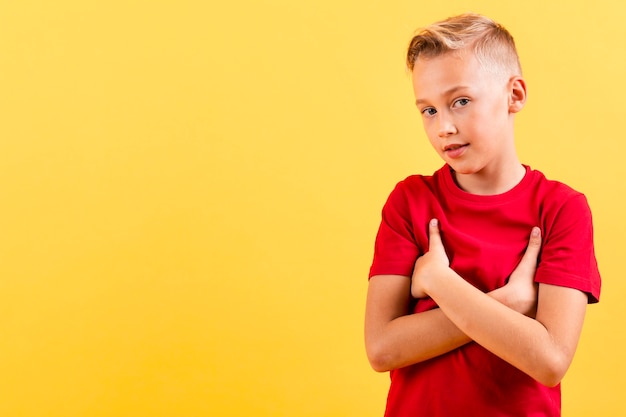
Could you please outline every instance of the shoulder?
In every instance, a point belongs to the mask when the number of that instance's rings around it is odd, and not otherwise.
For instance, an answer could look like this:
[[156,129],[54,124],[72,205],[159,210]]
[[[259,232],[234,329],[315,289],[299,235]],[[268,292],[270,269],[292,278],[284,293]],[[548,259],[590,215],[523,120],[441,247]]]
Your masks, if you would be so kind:
[[423,219],[432,217],[433,207],[439,207],[440,193],[441,188],[438,184],[439,170],[432,175],[411,175],[402,180],[397,183],[384,204],[382,212],[383,220],[392,223],[396,222],[401,223],[410,228],[415,223],[421,224],[425,221]]
[[443,179],[445,175],[445,166],[430,175],[411,175],[402,180],[397,183],[392,192],[391,195],[402,196],[409,199],[415,196],[424,195],[424,193],[431,193],[436,190]]
[[554,193],[559,197],[568,196],[583,195],[581,193],[570,186],[560,181],[552,179],[547,178],[544,173],[538,170],[531,169],[530,171],[533,176],[536,186],[539,189],[547,191]]
[[535,170],[531,170],[531,175],[533,175],[534,192],[542,201],[542,205],[547,208],[551,208],[558,211],[565,206],[588,212],[589,208],[586,197],[583,193],[560,181],[547,178],[541,171]]
[[591,210],[585,195],[562,182],[545,178],[543,174],[539,173],[536,191],[538,197],[541,201],[540,206],[540,214],[545,236],[544,247],[548,247],[551,241],[557,241],[566,240],[573,244],[579,245],[585,242],[589,247],[593,247],[593,222]]
[[426,186],[433,181],[433,175],[419,175],[411,175],[402,180],[397,183],[395,188],[402,191],[406,192],[410,192],[412,190]]

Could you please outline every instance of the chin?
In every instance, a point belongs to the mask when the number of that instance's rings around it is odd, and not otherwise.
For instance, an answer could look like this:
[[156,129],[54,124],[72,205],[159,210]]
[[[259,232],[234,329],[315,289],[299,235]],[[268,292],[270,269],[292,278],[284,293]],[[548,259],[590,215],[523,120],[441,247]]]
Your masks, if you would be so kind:
[[463,164],[457,163],[453,161],[447,163],[453,169],[455,173],[463,175],[470,175],[479,172],[479,170],[474,167],[469,167]]

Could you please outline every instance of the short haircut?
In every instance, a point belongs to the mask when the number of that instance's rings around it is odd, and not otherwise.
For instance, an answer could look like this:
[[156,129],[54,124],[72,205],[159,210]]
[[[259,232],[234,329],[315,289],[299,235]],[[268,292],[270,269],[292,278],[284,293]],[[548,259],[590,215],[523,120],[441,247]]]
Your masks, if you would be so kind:
[[412,39],[407,50],[406,62],[408,69],[412,71],[419,56],[431,58],[451,52],[458,52],[469,47],[483,67],[490,72],[507,76],[516,75],[521,76],[521,67],[514,40],[512,36],[503,26],[484,16],[471,13],[467,13],[447,18],[419,30]]

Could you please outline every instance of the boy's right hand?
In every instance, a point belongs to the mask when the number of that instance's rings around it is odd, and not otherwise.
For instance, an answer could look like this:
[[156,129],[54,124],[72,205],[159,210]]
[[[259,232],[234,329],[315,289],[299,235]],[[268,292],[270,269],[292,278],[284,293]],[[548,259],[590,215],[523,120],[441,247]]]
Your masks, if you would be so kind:
[[536,314],[538,291],[538,285],[534,280],[540,251],[542,242],[541,231],[538,227],[533,227],[526,251],[521,260],[509,278],[508,283],[503,287],[495,291],[502,291],[497,298],[507,306],[527,316],[534,318]]

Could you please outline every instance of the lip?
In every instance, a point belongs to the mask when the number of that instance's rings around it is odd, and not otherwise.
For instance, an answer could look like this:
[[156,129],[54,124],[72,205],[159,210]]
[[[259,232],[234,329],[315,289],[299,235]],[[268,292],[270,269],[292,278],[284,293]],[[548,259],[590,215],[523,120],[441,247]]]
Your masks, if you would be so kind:
[[469,145],[470,144],[450,144],[452,145],[447,145],[444,149],[444,154],[450,158],[455,159],[460,157],[464,154],[467,149]]

